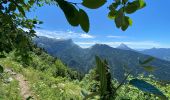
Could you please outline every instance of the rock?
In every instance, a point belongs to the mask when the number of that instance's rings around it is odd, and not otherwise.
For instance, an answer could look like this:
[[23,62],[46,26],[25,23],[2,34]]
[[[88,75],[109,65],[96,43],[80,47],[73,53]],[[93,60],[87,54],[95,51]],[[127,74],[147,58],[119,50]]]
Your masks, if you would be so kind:
[[14,80],[12,79],[14,78],[10,77],[6,79],[4,79],[4,83],[10,83],[10,82]]

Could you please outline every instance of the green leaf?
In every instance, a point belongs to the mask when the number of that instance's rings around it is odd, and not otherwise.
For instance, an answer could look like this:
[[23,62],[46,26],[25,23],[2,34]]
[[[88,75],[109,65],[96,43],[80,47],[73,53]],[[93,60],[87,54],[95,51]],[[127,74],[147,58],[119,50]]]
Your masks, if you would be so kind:
[[79,13],[77,9],[71,4],[66,1],[62,0],[55,0],[59,3],[58,4],[63,11],[66,17],[66,18],[70,25],[74,26],[78,26],[79,24]]
[[3,73],[4,72],[4,68],[0,65],[0,73]]
[[125,12],[128,14],[134,13],[137,9],[138,11],[138,2],[134,1],[135,2],[130,3],[132,2],[127,3],[127,6],[125,8]]
[[117,9],[117,8],[119,4],[117,3],[113,3],[109,6],[109,10],[113,10]]
[[126,4],[128,0],[122,0],[123,4]]
[[85,97],[89,95],[87,91],[83,90],[81,90],[81,94]]
[[32,6],[35,2],[35,0],[29,0],[28,3]]
[[111,10],[108,14],[108,18],[113,19],[115,19],[116,13],[117,13],[116,10]]
[[37,21],[35,20],[33,20],[33,24],[37,24]]
[[30,33],[35,34],[37,32],[34,30],[30,30]]
[[86,96],[85,97],[83,100],[86,100],[95,96],[99,95],[99,92],[95,92],[93,93],[92,93]]
[[130,18],[127,20],[129,21],[129,25],[132,26],[133,22],[134,21]]
[[167,98],[161,91],[151,84],[146,82],[142,80],[137,79],[133,79],[131,80],[130,80],[129,84],[130,84],[145,92],[153,94],[159,97],[163,100],[167,100]]
[[84,10],[80,9],[79,10],[79,20],[81,28],[86,32],[90,31],[89,30],[90,24],[89,25],[89,20],[88,16]]
[[148,64],[149,63],[155,59],[154,57],[151,57],[147,58],[147,59],[143,61],[139,60],[139,64],[144,65],[144,64]]
[[97,55],[96,58],[97,71],[99,75],[100,83],[100,91],[101,95],[104,95],[107,90],[107,82],[106,71],[106,67],[105,69],[106,65]]
[[125,12],[128,14],[129,14],[133,13],[139,9],[143,8],[147,5],[146,4],[144,0],[136,0],[132,2],[129,2],[125,8]]
[[120,8],[117,13],[115,19],[115,23],[117,28],[120,28],[120,26],[122,30],[125,31],[128,27],[130,25],[129,18],[127,15],[126,17],[123,11],[123,8]]
[[82,5],[88,8],[92,9],[96,9],[102,6],[106,3],[106,0],[83,0]]
[[129,17],[125,16],[124,16],[122,21],[122,25],[121,29],[124,31],[128,28],[129,24]]
[[120,4],[121,1],[119,0],[115,0],[116,3]]
[[149,66],[142,66],[145,70],[151,72],[155,70],[156,69],[152,66],[148,65]]
[[25,16],[25,12],[23,8],[24,7],[18,6],[17,7],[20,13],[24,16]]
[[139,6],[140,9],[145,7],[146,5],[146,4],[144,0],[139,0],[139,2],[140,8]]
[[16,10],[16,7],[14,3],[10,3],[9,6],[9,10],[14,11]]
[[123,19],[124,17],[123,9],[120,9],[117,14],[115,20],[116,27],[119,28],[122,26]]

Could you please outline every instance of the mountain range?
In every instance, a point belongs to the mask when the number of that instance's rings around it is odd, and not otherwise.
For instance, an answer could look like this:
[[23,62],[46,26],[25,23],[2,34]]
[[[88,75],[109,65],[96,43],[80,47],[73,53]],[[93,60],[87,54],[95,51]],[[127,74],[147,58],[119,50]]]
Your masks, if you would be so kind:
[[149,74],[153,74],[155,77],[156,78],[160,80],[170,80],[170,72],[169,74],[170,68],[170,62],[157,58],[153,59],[155,60],[151,62],[150,65],[155,66],[155,71],[151,72],[152,73],[147,72],[140,66],[139,65],[139,59],[143,60],[148,58],[149,57],[151,56],[147,55],[146,55],[134,50],[128,48],[128,50],[123,47],[127,47],[123,44],[118,48],[114,48],[104,44],[96,44],[92,46],[89,48],[82,48],[77,45],[70,39],[63,40],[61,39],[57,39],[44,37],[40,37],[38,38],[34,38],[33,40],[37,45],[38,46],[43,48],[51,55],[60,59],[66,64],[70,67],[82,72],[82,73],[86,73],[91,69],[95,67],[95,56],[97,55],[104,59],[106,59],[108,61],[111,71],[112,74],[116,79],[121,80],[123,79],[125,71],[127,70],[131,70],[134,76],[140,73]]
[[125,50],[137,51],[143,54],[149,55],[160,59],[170,61],[170,48],[155,48],[140,50],[141,51],[133,49],[122,43],[123,44],[119,44],[121,45],[116,48],[120,49]]
[[141,53],[153,56],[164,60],[170,61],[170,48],[150,48],[152,49],[147,49],[139,52],[141,52]]

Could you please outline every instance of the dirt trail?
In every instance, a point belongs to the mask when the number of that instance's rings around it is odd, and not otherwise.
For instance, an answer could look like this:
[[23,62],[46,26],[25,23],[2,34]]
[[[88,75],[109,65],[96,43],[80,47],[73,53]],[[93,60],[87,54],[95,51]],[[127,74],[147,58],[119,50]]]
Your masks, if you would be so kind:
[[10,74],[19,82],[20,94],[21,95],[23,100],[29,99],[27,98],[33,95],[32,94],[30,90],[28,82],[24,77],[22,74],[16,73],[14,72],[10,69],[5,69],[5,73],[6,72]]

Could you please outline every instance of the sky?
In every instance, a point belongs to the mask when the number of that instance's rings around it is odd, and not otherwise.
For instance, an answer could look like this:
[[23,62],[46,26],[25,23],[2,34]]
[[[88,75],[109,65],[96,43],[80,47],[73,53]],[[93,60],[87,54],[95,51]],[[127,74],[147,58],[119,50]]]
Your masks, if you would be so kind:
[[[37,35],[41,36],[45,36],[53,38],[62,39],[69,39],[71,38],[75,43],[84,48],[90,47],[91,46],[97,43],[104,44],[106,44],[113,47],[116,47],[122,43],[123,43],[134,49],[146,49],[155,47],[158,48],[170,48],[170,8],[169,3],[170,5],[170,0],[146,0],[147,6],[131,15],[129,15],[132,19],[134,24],[125,31],[119,30],[121,29],[116,28],[114,21],[109,19],[107,15],[109,11],[107,7],[112,3],[108,1],[105,5],[98,9],[93,10],[86,8],[85,8],[80,5],[87,13],[89,17],[90,21],[90,31],[87,33],[83,32],[80,27],[73,27],[69,25],[63,13],[60,8],[55,5],[45,5],[42,7],[37,7],[32,11],[26,14],[29,18],[33,18],[37,17],[40,20],[44,22],[43,24],[39,26],[41,28],[36,29]],[[71,0],[79,3],[82,0]],[[110,1],[112,0],[107,0]]]

